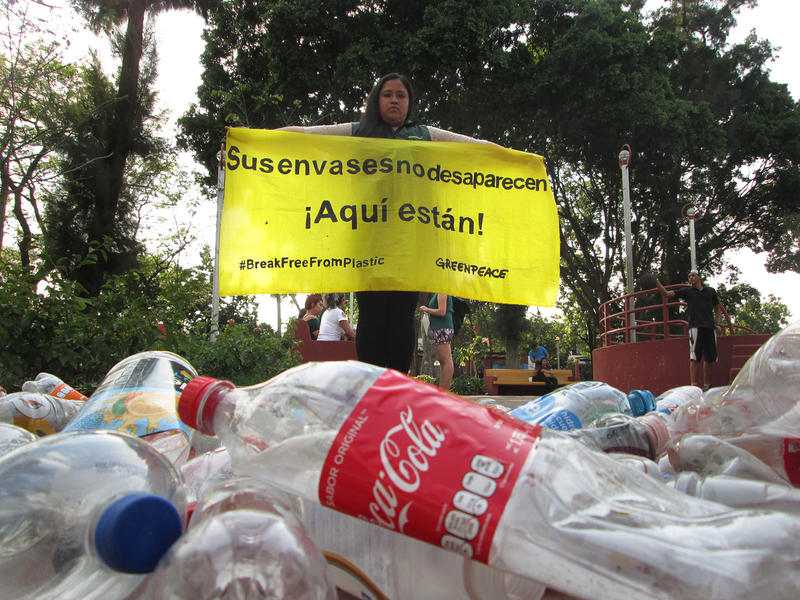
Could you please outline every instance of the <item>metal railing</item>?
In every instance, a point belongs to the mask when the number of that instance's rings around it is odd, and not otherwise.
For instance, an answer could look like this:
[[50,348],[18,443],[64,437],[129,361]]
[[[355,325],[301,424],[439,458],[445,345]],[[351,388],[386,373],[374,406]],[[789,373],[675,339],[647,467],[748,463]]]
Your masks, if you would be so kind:
[[[599,311],[599,327],[600,347],[636,342],[688,337],[688,321],[680,318],[671,318],[670,314],[677,312],[678,308],[686,306],[685,302],[678,300],[670,301],[659,293],[658,288],[636,292],[612,299],[602,304]],[[749,333],[756,333],[749,328],[733,324],[723,305],[722,310],[724,321],[722,335],[733,335],[735,330],[743,330]],[[637,298],[658,296],[662,301],[644,306],[638,306]],[[690,287],[687,283],[665,286],[667,290]]]

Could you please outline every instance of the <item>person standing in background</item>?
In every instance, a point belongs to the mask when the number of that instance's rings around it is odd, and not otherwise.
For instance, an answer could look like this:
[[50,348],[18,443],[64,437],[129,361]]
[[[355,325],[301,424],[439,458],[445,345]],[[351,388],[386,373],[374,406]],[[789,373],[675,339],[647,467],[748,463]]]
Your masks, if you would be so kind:
[[538,369],[541,360],[549,357],[549,352],[542,346],[534,342],[531,349],[528,354],[528,369]]
[[429,315],[429,336],[434,347],[436,355],[440,365],[440,377],[439,386],[443,389],[449,391],[454,372],[454,367],[451,344],[454,336],[453,309],[452,297],[446,294],[433,294],[428,304],[419,307],[420,312]]
[[[359,312],[359,321],[356,336],[356,352],[360,361],[408,373],[416,345],[414,314],[418,301],[418,292],[400,291],[360,291],[356,293]],[[492,143],[441,129],[420,124],[410,120],[414,97],[412,86],[404,74],[390,73],[381,78],[373,88],[367,98],[365,111],[359,123],[345,123],[304,127],[291,125],[280,130],[305,133],[421,141],[438,141],[472,143]]]
[[698,271],[694,269],[689,272],[688,280],[691,287],[674,290],[666,290],[660,281],[656,278],[656,285],[663,296],[667,298],[677,298],[686,302],[688,315],[690,359],[690,385],[700,387],[701,363],[702,361],[702,389],[706,392],[711,386],[712,366],[717,360],[716,330],[720,325],[722,317],[722,310],[715,289],[704,285]]

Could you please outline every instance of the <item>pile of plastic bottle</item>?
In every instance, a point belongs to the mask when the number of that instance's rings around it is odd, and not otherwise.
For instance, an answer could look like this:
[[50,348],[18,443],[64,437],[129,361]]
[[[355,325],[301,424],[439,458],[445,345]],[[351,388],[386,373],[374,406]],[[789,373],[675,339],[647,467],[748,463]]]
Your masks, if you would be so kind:
[[703,391],[688,385],[655,396],[646,390],[621,391],[601,382],[577,382],[509,411],[497,397],[474,403],[399,373],[354,361],[304,364],[250,388],[198,374],[185,358],[163,351],[142,352],[117,363],[88,398],[52,374],[41,373],[16,392],[0,393],[0,599],[376,599],[586,599],[800,598],[800,390],[800,321],[773,336],[751,358],[730,386]]

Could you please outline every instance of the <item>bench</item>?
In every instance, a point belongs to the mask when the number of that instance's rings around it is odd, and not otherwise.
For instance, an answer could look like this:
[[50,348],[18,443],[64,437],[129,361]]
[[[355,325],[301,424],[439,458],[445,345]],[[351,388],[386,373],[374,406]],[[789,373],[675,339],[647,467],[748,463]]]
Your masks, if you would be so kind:
[[288,325],[294,328],[294,336],[298,343],[295,348],[300,355],[301,363],[325,361],[358,360],[354,341],[320,341],[312,340],[307,323],[299,319],[295,319]]
[[484,384],[489,395],[497,395],[517,393],[530,394],[548,393],[557,387],[576,381],[572,371],[565,369],[552,369],[553,373],[558,381],[558,385],[549,384],[543,381],[531,381],[531,377],[535,377],[536,371],[525,369],[485,369],[484,374]]

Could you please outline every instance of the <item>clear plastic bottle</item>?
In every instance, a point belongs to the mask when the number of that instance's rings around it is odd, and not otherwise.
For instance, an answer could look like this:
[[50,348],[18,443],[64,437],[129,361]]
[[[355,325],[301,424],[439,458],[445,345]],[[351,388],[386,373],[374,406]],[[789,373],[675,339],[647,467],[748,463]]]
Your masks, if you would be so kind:
[[0,457],[19,447],[37,439],[36,435],[25,429],[11,424],[0,422]]
[[622,453],[615,453],[611,454],[617,461],[646,474],[661,482],[665,481],[665,475],[661,470],[657,463],[647,458],[637,455]]
[[686,385],[670,389],[658,396],[655,400],[655,410],[667,414],[671,414],[680,406],[687,404],[697,404],[703,399],[703,393],[700,387],[690,385]]
[[235,471],[269,479],[289,492],[430,543],[465,554],[499,569],[530,577],[560,591],[596,600],[635,596],[639,598],[732,599],[765,596],[795,600],[800,590],[800,520],[782,512],[739,511],[684,495],[556,431],[545,430],[434,389],[393,371],[353,361],[305,364],[289,370],[263,384],[237,389],[232,384],[204,377],[193,380],[182,394],[179,410],[184,421],[206,433],[219,435],[229,451]]
[[596,419],[591,427],[587,427],[566,432],[570,436],[590,444],[605,452],[634,454],[655,461],[662,455],[669,440],[669,433],[663,420],[654,414],[646,414],[635,417],[621,413],[608,413]]
[[62,431],[81,409],[84,403],[75,400],[61,399],[39,392],[24,391],[8,394],[0,398],[0,421],[21,427],[37,435],[42,436]]
[[531,401],[513,410],[508,413],[530,424],[538,424],[547,428],[565,431],[588,426],[601,415],[611,412],[620,412],[631,414],[629,401],[625,393],[603,382],[587,381],[564,386],[551,393]]
[[179,420],[176,410],[177,399],[186,385],[196,374],[194,368],[182,357],[167,351],[146,351],[127,357],[112,367],[77,415],[69,422],[64,431],[99,429],[111,429],[144,438],[178,466],[187,460],[191,449],[188,428]]
[[284,492],[253,479],[237,479],[208,489],[198,505],[186,534],[173,546],[148,581],[147,596],[155,600],[198,600],[284,598],[295,600],[336,600],[335,587],[327,580],[326,559],[308,536],[297,515],[300,505]]
[[180,477],[168,460],[141,439],[111,431],[92,431],[53,434],[24,446],[0,459],[0,597],[30,600],[86,600],[124,597],[140,583],[143,572],[150,570],[182,531],[186,509]]
[[41,372],[32,380],[24,382],[21,387],[21,391],[32,391],[50,395],[58,398],[85,402],[88,398],[80,392],[76,390],[58,377],[49,373]]
[[205,490],[235,477],[231,467],[230,457],[225,447],[218,447],[217,449],[192,457],[179,468],[185,487],[187,501],[192,512],[196,503]]
[[800,440],[790,440],[772,435],[754,432],[737,436],[722,437],[697,434],[688,434],[672,440],[668,447],[668,454],[671,462],[676,471],[695,471],[704,476],[715,475],[729,475],[743,478],[780,483],[789,483],[796,486],[800,485]]
[[800,491],[786,484],[769,482],[722,475],[700,477],[697,473],[685,471],[680,473],[667,484],[687,494],[736,508],[777,510],[800,516]]

